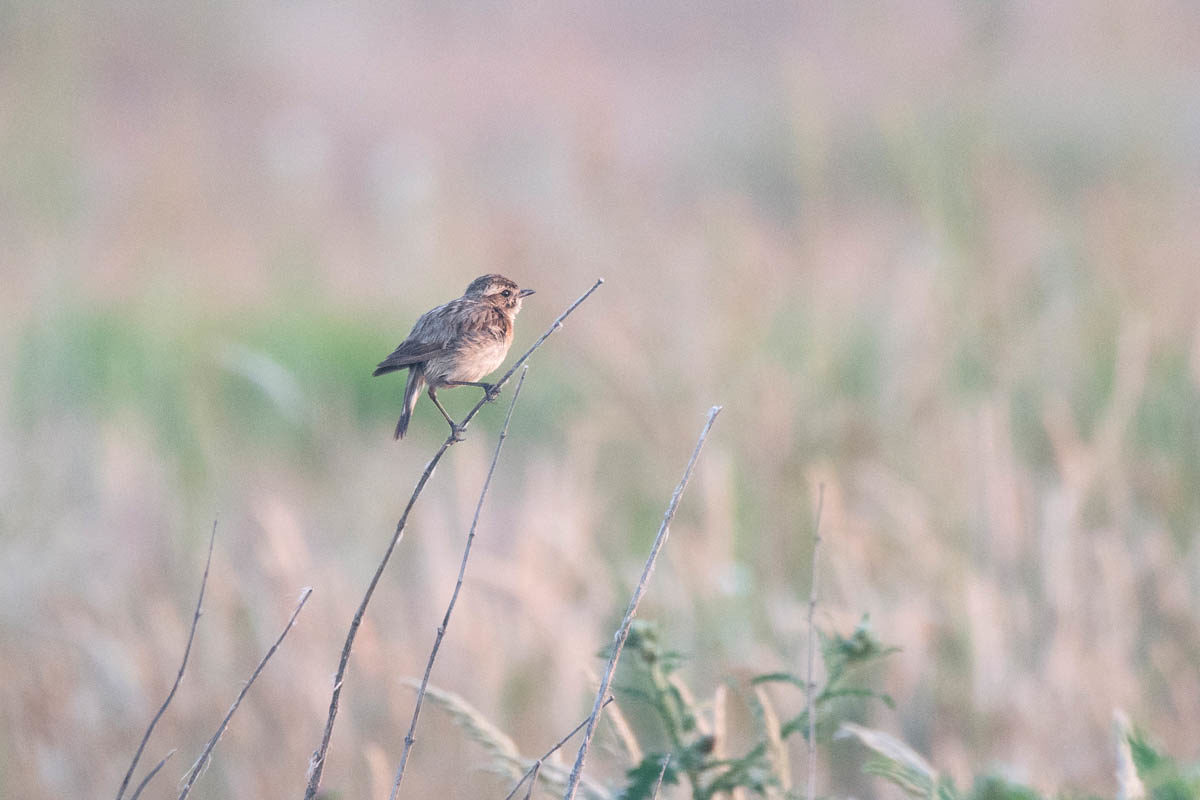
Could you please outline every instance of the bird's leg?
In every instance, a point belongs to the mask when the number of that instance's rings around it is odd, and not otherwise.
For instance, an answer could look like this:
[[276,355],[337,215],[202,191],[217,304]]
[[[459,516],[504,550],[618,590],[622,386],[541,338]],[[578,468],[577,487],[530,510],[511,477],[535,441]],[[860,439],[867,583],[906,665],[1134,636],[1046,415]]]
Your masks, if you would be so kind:
[[496,400],[500,393],[500,389],[494,384],[485,382],[473,381],[446,381],[446,385],[463,386],[475,386],[483,389],[488,401]]
[[427,394],[451,427],[452,437],[454,441],[463,441],[463,428],[455,422],[437,399],[434,387],[430,386]]

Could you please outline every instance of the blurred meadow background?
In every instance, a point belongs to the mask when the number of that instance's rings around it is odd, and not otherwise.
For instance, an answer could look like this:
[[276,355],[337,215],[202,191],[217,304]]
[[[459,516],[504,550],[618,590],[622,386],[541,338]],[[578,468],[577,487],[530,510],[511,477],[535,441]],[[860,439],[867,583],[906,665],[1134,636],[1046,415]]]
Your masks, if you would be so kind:
[[[220,519],[208,594],[186,678],[141,764],[181,748],[152,789],[169,795],[288,616],[303,585],[316,589],[298,623],[242,706],[193,797],[299,797],[322,727],[344,632],[416,480],[446,428],[426,399],[405,442],[391,441],[404,377],[369,377],[422,311],[459,295],[475,275],[499,271],[536,290],[519,319],[513,358],[600,275],[607,282],[534,357],[433,682],[470,702],[534,756],[586,715],[607,644],[709,405],[724,405],[641,612],[686,659],[681,673],[699,696],[749,673],[802,667],[816,488],[825,484],[819,624],[845,633],[867,612],[879,639],[902,648],[871,679],[897,701],[861,718],[906,740],[961,783],[988,769],[1052,790],[1113,794],[1112,710],[1121,707],[1183,760],[1200,759],[1200,17],[1192,3],[845,2],[457,3],[11,2],[0,8],[0,796],[44,799],[114,794],[144,728],[174,679],[193,610],[211,522]],[[418,505],[357,638],[323,786],[341,797],[383,797],[391,784],[419,675],[450,592],[507,393],[448,454]],[[502,797],[510,784],[482,770],[488,757],[439,707],[427,703],[405,786],[406,796]],[[858,771],[857,749],[821,763],[822,793],[890,796]],[[624,767],[605,728],[589,775],[615,779]],[[476,391],[444,391],[451,412],[465,413]],[[789,715],[804,706],[796,690],[772,692]]]

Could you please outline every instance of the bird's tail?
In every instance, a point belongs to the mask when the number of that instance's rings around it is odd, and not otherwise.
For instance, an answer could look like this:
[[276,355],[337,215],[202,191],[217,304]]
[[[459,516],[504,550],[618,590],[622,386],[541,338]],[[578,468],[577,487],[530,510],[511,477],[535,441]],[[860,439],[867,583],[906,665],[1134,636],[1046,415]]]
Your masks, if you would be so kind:
[[413,365],[410,369],[405,391],[403,403],[403,410],[396,427],[394,436],[397,440],[402,439],[407,431],[413,410],[426,383],[420,365]]

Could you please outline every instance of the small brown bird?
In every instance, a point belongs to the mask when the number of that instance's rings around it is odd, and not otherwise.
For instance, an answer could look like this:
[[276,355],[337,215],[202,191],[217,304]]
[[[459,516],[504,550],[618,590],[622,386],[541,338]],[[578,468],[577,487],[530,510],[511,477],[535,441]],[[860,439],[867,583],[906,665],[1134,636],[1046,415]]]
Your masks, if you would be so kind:
[[494,396],[495,386],[480,380],[496,369],[504,360],[512,342],[514,320],[521,308],[523,298],[534,293],[533,289],[522,289],[513,281],[499,274],[488,274],[473,280],[462,297],[428,311],[419,318],[408,336],[374,371],[375,376],[407,368],[409,374],[404,396],[403,410],[395,430],[395,439],[403,439],[421,390],[428,384],[428,395],[450,425],[453,437],[460,438],[460,428],[438,401],[435,390],[448,386],[469,385],[481,387],[489,397]]

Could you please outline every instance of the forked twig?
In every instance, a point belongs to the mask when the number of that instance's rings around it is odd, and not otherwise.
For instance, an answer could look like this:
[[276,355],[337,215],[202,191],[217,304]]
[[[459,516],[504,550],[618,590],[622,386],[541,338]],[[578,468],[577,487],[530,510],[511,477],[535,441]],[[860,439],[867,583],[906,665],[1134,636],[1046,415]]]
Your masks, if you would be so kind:
[[[166,698],[149,724],[118,790],[116,800],[121,800],[127,788],[146,745],[155,727],[173,699],[182,680],[190,654],[199,619],[202,613],[202,605],[214,546],[217,521],[213,521],[207,557],[199,593],[185,650],[175,681]],[[157,771],[157,767],[143,782],[142,786]]]
[[288,622],[276,640],[266,653],[242,688],[217,729],[194,764],[177,799],[184,800],[207,763],[212,751],[225,731],[232,717],[249,690],[292,627],[312,592],[312,587],[307,587],[302,590],[299,601]]
[[531,770],[530,780],[525,794],[522,800],[531,800],[533,791],[536,785],[542,763],[542,760],[537,760]]
[[821,539],[820,532],[820,523],[823,509],[824,483],[820,483],[819,489],[818,505],[814,524],[810,592],[807,616],[808,630],[808,642],[806,688],[808,721],[807,761],[808,765],[807,786],[807,800],[815,800],[816,747],[815,742],[816,712],[814,705],[815,686],[814,677],[815,646],[816,632],[814,626],[815,609],[817,604],[818,554]]
[[175,753],[177,749],[171,749],[143,779],[136,788],[130,797],[130,800],[137,800],[145,788],[153,778],[163,767],[166,763]]
[[[402,537],[410,513],[419,495],[431,477],[435,468],[447,450],[456,441],[453,431],[427,464],[395,528],[393,535],[358,607],[353,618],[344,644],[335,676],[327,719],[320,745],[311,758],[304,800],[314,800],[318,791],[339,706],[340,696],[352,647],[367,607],[393,551]],[[570,305],[495,384],[497,389],[503,386],[534,352],[553,332],[561,327],[564,319],[589,297],[604,281],[599,278],[588,290]],[[472,419],[489,400],[486,394],[468,413],[460,425],[460,430],[465,429]]]
[[429,656],[422,680],[416,695],[415,705],[390,796],[391,800],[397,797],[411,749],[415,741],[415,731],[433,667],[464,581],[465,573],[481,512],[508,430],[514,408],[527,374],[528,366],[524,366],[511,400],[476,507],[467,537],[456,584],[445,612],[441,625],[437,628],[435,640]]
[[684,473],[670,501],[640,579],[635,588],[625,615],[614,637],[611,653],[603,675],[594,706],[565,791],[564,800],[572,800],[576,793],[591,739],[600,716],[603,700],[607,695],[618,661],[638,606],[647,589],[648,582],[659,553],[669,535],[669,526],[678,506],[681,497],[688,483],[705,441],[716,417],[721,410],[721,406],[713,406],[710,410],[706,421]]
[[[535,761],[518,782],[504,800],[512,800],[522,785],[528,780],[530,781],[530,791],[532,791],[542,764],[567,743],[571,738],[588,724],[592,717],[592,715],[580,722],[580,723],[545,753]],[[610,695],[602,704],[601,708],[607,707],[615,698]]]

